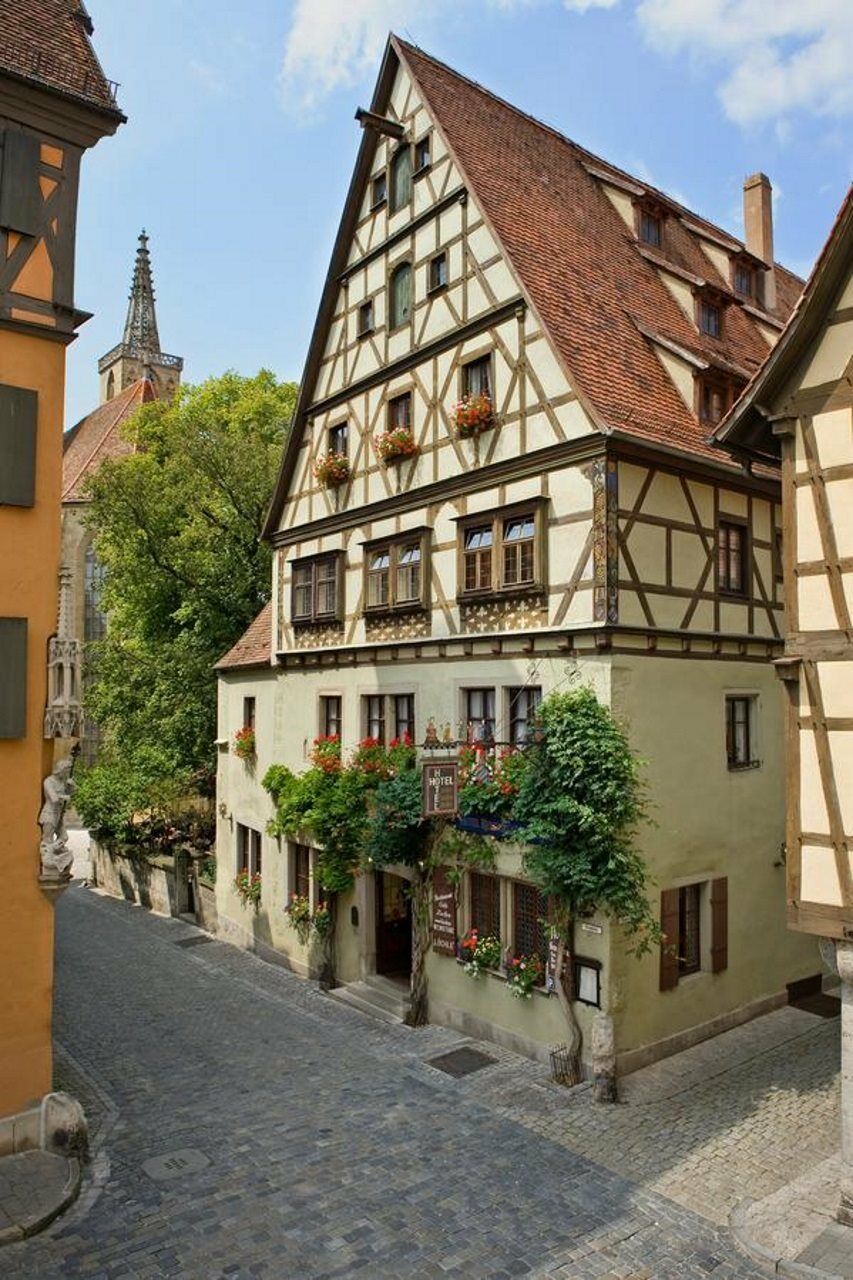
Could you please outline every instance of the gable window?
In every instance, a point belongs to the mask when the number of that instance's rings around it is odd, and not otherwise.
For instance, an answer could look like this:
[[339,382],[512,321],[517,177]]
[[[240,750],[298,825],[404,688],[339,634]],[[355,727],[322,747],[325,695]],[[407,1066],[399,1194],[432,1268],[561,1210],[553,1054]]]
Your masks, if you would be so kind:
[[237,852],[237,872],[246,872],[251,876],[261,873],[261,845],[262,841],[261,832],[238,822],[236,826]]
[[510,742],[515,745],[526,744],[534,719],[536,710],[542,699],[542,691],[540,686],[526,686],[508,689],[509,711]]
[[475,742],[490,742],[494,740],[495,722],[495,688],[471,688],[463,691],[465,720],[467,728],[467,740]]
[[651,247],[660,248],[662,243],[662,220],[660,216],[647,209],[640,209],[638,217],[638,232],[640,240]]
[[747,583],[746,561],[747,555],[747,531],[745,526],[731,521],[721,520],[718,525],[717,536],[717,573],[718,589],[722,592],[742,595],[746,593]]
[[242,727],[254,730],[256,719],[256,701],[255,697],[244,697],[243,702],[243,714]]
[[367,695],[362,698],[363,713],[364,736],[384,744],[385,740],[385,700],[383,695]]
[[337,617],[340,597],[339,578],[340,552],[295,562],[293,566],[291,613],[293,622],[313,622]]
[[412,187],[412,160],[410,147],[407,145],[400,148],[396,153],[391,163],[390,178],[389,209],[392,214],[397,212],[410,202]]
[[704,300],[699,301],[699,327],[700,331],[715,338],[719,338],[721,334],[722,323],[720,306]]
[[347,457],[348,451],[348,423],[345,421],[330,427],[328,434],[328,448],[330,452],[342,455]]
[[470,896],[470,927],[476,930],[480,938],[493,937],[500,939],[501,933],[500,902],[500,882],[497,876],[472,871],[469,878]]
[[372,299],[359,304],[357,316],[357,336],[362,337],[374,331],[374,307]]
[[544,984],[545,976],[544,971],[548,956],[548,937],[546,924],[547,910],[547,900],[534,885],[521,882],[513,882],[513,950],[516,957],[537,955],[542,962],[542,974],[538,985]]
[[462,387],[464,396],[491,395],[491,360],[488,355],[469,362],[463,366],[462,375]]
[[441,252],[433,257],[430,261],[429,268],[429,292],[435,292],[447,286],[448,281],[447,256],[445,252]]
[[320,732],[322,736],[340,738],[342,731],[342,698],[338,695],[321,695],[319,700],[320,714]]
[[431,160],[430,149],[430,137],[427,135],[418,141],[415,145],[415,175],[419,176],[430,167]]
[[400,429],[407,430],[411,429],[411,392],[406,392],[391,399],[388,403],[388,430]]
[[409,321],[411,313],[412,273],[410,264],[406,262],[398,265],[393,271],[390,281],[390,297],[389,316],[390,326],[392,330],[401,326]]
[[414,694],[399,694],[393,696],[394,735],[396,739],[401,740],[407,737],[413,744],[415,740],[415,701]]
[[728,769],[733,770],[753,767],[757,762],[754,758],[753,729],[755,698],[751,696],[738,696],[726,696],[726,752]]
[[424,551],[422,533],[414,537],[409,536],[370,545],[365,550],[365,611],[399,608],[424,607],[424,579],[422,570]]
[[387,196],[387,182],[384,170],[372,180],[371,189],[371,209],[375,210],[385,204]]
[[496,513],[484,516],[466,518],[461,527],[459,594],[463,595],[489,591],[531,590],[542,586],[544,579],[544,503],[538,502],[503,515]]
[[736,262],[733,271],[733,282],[735,291],[743,297],[753,299],[755,290],[755,277],[753,267],[743,262]]

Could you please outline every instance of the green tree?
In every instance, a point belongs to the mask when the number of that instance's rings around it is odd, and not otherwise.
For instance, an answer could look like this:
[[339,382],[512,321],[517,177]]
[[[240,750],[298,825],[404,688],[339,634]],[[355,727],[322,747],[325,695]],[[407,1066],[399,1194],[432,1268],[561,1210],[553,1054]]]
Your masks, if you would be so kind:
[[[109,618],[108,634],[90,652],[86,708],[102,729],[104,745],[92,783],[82,789],[97,792],[97,771],[130,776],[193,777],[199,785],[209,784],[213,772],[217,690],[212,666],[237,639],[270,596],[271,551],[259,538],[296,395],[295,384],[279,382],[266,370],[251,379],[232,372],[180,390],[174,401],[145,404],[128,426],[136,451],[130,456],[104,462],[90,483],[90,519],[96,552],[106,572],[103,602]],[[127,788],[128,803],[138,803],[138,788]]]
[[542,742],[530,747],[512,815],[520,824],[518,839],[527,846],[523,859],[525,871],[549,901],[550,921],[557,940],[556,991],[571,1031],[570,1052],[575,1080],[579,1080],[582,1035],[571,997],[560,978],[565,961],[567,972],[573,975],[575,921],[600,909],[613,918],[632,940],[634,953],[645,953],[661,934],[646,897],[646,867],[635,847],[636,828],[645,815],[638,762],[622,729],[588,687],[548,696],[537,711],[537,720],[542,730]]

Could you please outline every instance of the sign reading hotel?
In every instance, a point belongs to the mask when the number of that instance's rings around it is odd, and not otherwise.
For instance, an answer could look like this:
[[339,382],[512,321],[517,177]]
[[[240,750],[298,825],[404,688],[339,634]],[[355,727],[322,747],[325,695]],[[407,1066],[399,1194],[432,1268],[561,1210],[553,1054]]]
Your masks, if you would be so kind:
[[458,804],[458,761],[449,761],[423,763],[423,818],[440,817],[451,817],[456,815]]

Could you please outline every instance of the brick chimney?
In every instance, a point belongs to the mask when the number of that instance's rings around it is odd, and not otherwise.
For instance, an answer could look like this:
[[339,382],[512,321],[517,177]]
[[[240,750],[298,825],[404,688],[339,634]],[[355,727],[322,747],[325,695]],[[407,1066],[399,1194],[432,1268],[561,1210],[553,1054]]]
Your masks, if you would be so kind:
[[745,240],[747,249],[766,264],[763,275],[763,303],[767,311],[775,311],[776,299],[773,241],[772,186],[767,176],[760,172],[747,178],[744,183],[744,210]]

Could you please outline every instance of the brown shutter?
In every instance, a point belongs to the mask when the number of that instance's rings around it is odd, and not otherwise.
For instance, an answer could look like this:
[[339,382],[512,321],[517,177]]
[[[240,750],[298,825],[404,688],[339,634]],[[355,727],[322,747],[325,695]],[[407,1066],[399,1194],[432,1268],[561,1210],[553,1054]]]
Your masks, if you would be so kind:
[[659,990],[664,991],[676,988],[678,981],[678,958],[677,951],[679,936],[679,905],[680,897],[679,890],[675,888],[661,891],[661,928],[664,935],[660,958],[660,977]]
[[728,964],[728,884],[726,876],[711,881],[711,914],[712,932],[711,965],[712,972],[720,972],[726,969]]

